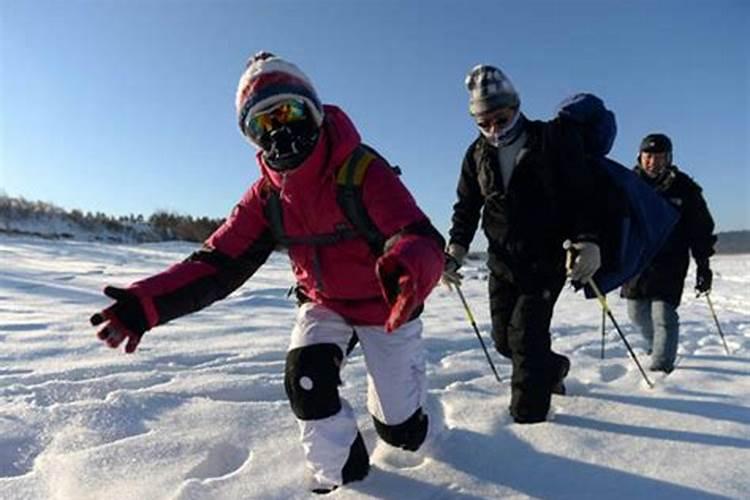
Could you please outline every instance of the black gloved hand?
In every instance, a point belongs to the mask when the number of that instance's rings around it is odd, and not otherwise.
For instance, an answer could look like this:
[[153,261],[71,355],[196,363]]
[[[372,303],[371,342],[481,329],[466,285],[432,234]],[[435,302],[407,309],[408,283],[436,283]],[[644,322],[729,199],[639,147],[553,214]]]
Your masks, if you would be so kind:
[[711,269],[707,266],[702,266],[697,268],[696,273],[696,280],[695,289],[698,294],[708,293],[711,289],[712,285],[712,273]]
[[106,342],[109,347],[117,348],[127,337],[128,341],[125,347],[125,352],[130,353],[134,352],[144,333],[149,329],[147,319],[139,300],[133,293],[125,289],[109,286],[106,286],[103,293],[117,302],[103,310],[91,316],[90,321],[93,326],[103,325],[97,332],[98,338]]

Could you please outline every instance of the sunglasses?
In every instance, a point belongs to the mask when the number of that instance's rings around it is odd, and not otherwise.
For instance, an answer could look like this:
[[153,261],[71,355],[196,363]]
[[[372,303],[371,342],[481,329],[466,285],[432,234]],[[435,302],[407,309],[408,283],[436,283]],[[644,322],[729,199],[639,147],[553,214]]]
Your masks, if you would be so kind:
[[258,138],[277,127],[306,119],[307,115],[307,110],[303,101],[292,99],[281,102],[270,108],[254,115],[249,116],[245,119],[244,128],[245,133],[254,137]]
[[504,129],[513,119],[515,114],[512,110],[511,112],[503,113],[489,117],[484,118],[476,122],[478,127],[488,132],[494,127],[500,130]]

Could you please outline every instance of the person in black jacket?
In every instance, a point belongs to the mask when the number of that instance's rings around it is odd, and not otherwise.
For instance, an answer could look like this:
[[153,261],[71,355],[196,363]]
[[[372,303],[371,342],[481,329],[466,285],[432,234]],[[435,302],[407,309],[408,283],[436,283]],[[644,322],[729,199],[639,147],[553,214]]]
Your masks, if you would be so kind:
[[480,133],[465,153],[457,188],[458,199],[454,206],[443,282],[449,285],[460,285],[461,277],[458,271],[474,237],[481,216],[483,229],[488,241],[489,290],[493,340],[497,351],[511,360],[513,365],[510,411],[515,421],[521,423],[534,423],[546,420],[552,392],[565,392],[562,382],[570,367],[569,359],[552,351],[550,327],[554,305],[566,280],[566,255],[562,245],[566,239],[572,241],[576,256],[569,269],[570,279],[585,283],[600,266],[595,216],[596,210],[587,198],[594,192],[594,177],[588,174],[581,137],[578,131],[557,120],[549,122],[530,121],[520,111],[520,99],[510,80],[496,66],[478,65],[467,75],[466,82],[470,97],[469,109]]
[[640,330],[647,342],[651,358],[651,370],[669,373],[673,370],[677,353],[679,333],[679,317],[677,311],[682,295],[691,252],[697,266],[695,290],[700,294],[709,292],[712,284],[712,274],[708,258],[713,255],[716,238],[714,234],[714,223],[698,184],[672,164],[672,143],[668,136],[658,133],[647,135],[641,142],[638,163],[633,169],[680,212],[680,218],[662,248],[644,271],[624,284],[620,294],[628,300],[628,311],[630,319]]

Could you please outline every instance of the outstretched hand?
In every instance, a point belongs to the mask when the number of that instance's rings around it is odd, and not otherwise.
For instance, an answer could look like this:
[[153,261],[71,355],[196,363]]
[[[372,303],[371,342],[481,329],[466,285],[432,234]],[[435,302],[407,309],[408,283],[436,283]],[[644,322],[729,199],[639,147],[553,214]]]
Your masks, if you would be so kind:
[[135,351],[143,335],[148,329],[147,321],[139,300],[133,293],[128,290],[111,286],[106,286],[103,293],[116,301],[115,303],[91,316],[90,321],[93,326],[100,326],[96,334],[99,339],[103,341],[111,348],[118,348],[126,338],[125,353],[131,353]]

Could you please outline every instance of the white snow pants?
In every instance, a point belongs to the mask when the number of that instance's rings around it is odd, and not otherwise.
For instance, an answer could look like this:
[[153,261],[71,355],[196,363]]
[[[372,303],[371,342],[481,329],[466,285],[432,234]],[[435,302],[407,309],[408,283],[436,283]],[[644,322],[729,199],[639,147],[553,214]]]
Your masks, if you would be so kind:
[[[424,402],[426,393],[424,348],[421,336],[422,324],[420,318],[409,322],[390,334],[386,333],[383,326],[352,326],[336,313],[318,304],[306,303],[299,308],[288,351],[318,344],[335,344],[340,348],[344,358],[339,369],[343,367],[348,346],[355,332],[361,345],[368,374],[368,388],[367,407],[370,414],[386,425],[396,425],[406,421]],[[336,414],[322,419],[297,419],[307,466],[318,481],[331,484],[342,484],[341,472],[358,431],[355,417],[351,407],[345,399],[340,398],[341,408]]]

